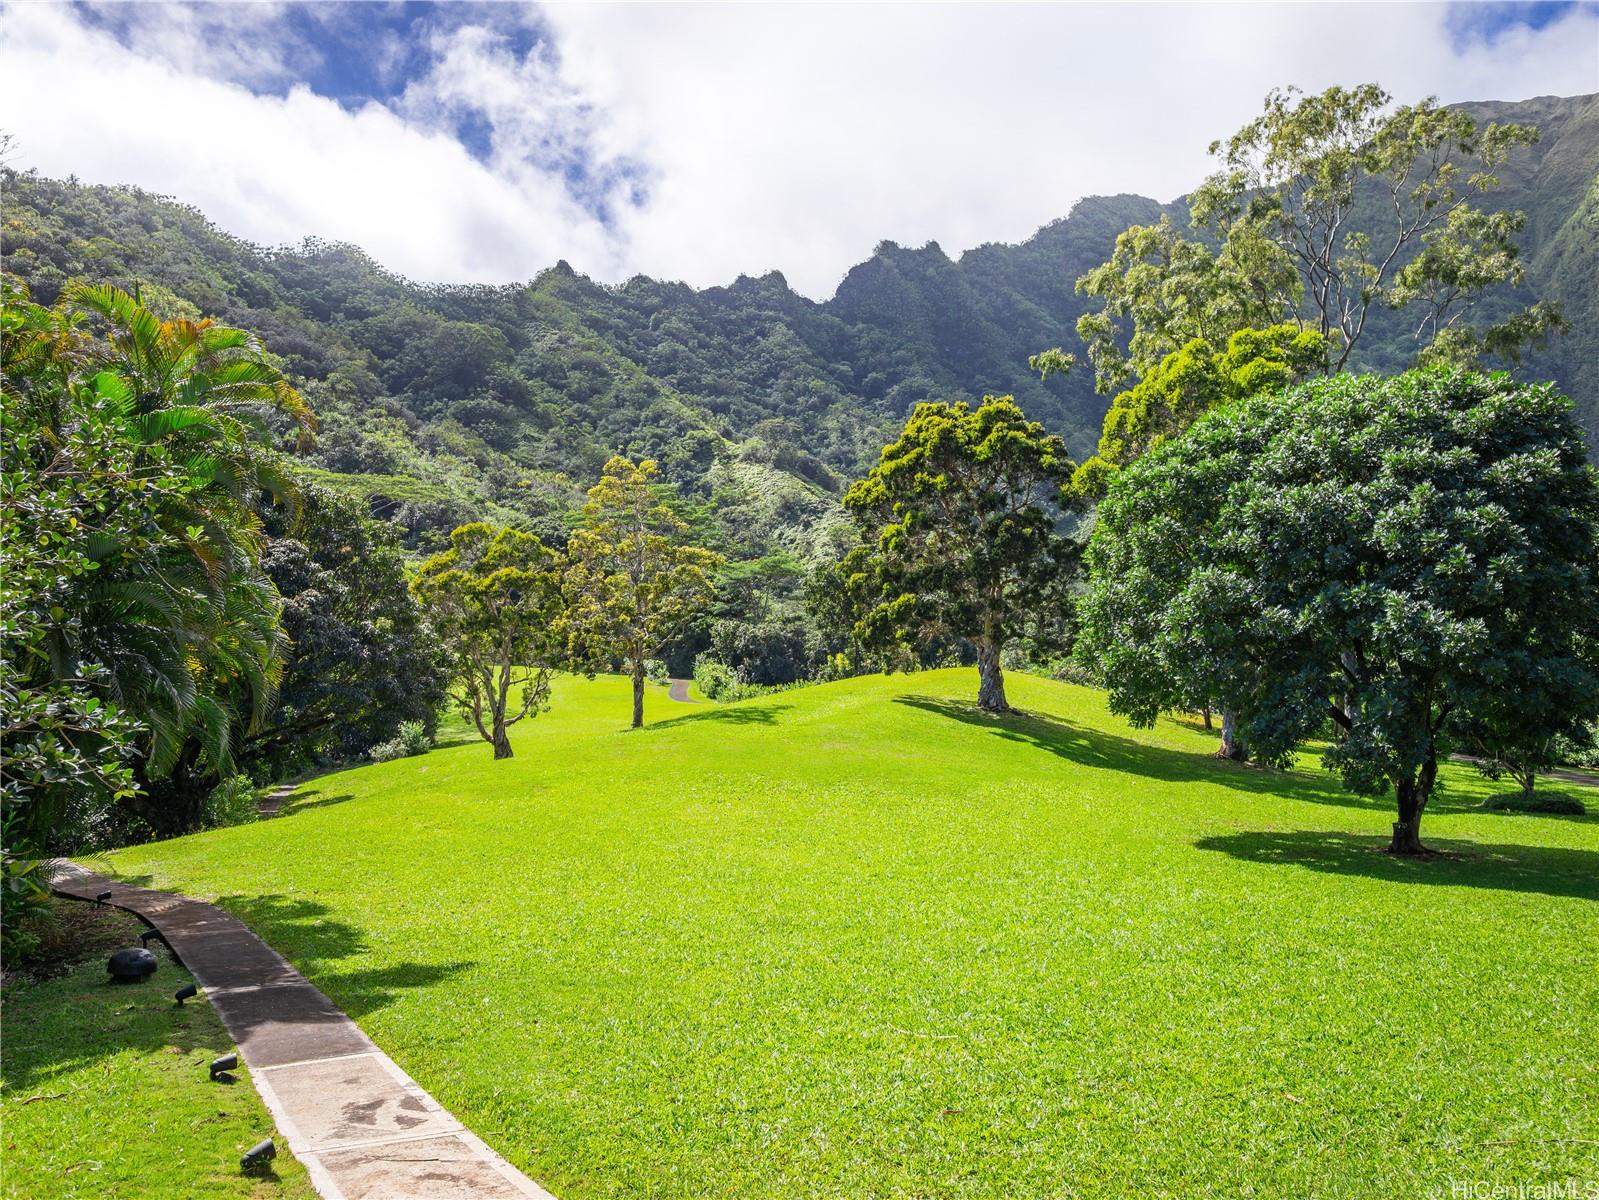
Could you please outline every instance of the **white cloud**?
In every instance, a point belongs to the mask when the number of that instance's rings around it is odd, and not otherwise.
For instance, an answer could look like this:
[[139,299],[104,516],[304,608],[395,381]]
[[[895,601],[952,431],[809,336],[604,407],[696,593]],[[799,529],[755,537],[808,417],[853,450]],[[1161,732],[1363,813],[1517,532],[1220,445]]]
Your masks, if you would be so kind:
[[[708,285],[776,267],[806,293],[822,296],[883,237],[914,245],[937,239],[950,254],[985,241],[1022,239],[1087,193],[1133,191],[1170,199],[1206,172],[1205,145],[1249,119],[1270,87],[1380,81],[1401,99],[1508,99],[1599,90],[1596,10],[1579,8],[1539,32],[1517,26],[1495,40],[1452,47],[1443,5],[630,7],[559,5],[544,12],[558,44],[519,61],[499,39],[470,25],[436,36],[434,65],[393,107],[348,112],[300,87],[279,99],[206,77],[191,51],[156,58],[147,35],[126,49],[57,8],[8,7],[4,19],[5,107],[0,126],[18,134],[20,163],[54,174],[137,184],[193,202],[225,228],[268,244],[314,235],[354,241],[400,272],[428,280],[499,281],[525,278],[560,257],[605,280],[642,272]],[[479,163],[446,132],[465,111],[479,112],[491,127],[493,152]],[[631,178],[613,168],[640,163],[649,177],[643,204],[630,203]],[[564,172],[578,162],[595,164],[578,204]],[[257,75],[270,75],[282,53],[261,46]],[[607,226],[592,216],[598,193],[615,219]]]
[[263,244],[283,244],[311,235],[359,244],[387,266],[418,279],[485,283],[527,278],[564,255],[605,276],[618,273],[613,241],[599,223],[572,201],[560,179],[536,171],[498,172],[474,160],[453,137],[423,128],[374,103],[352,113],[300,86],[280,97],[255,95],[247,89],[122,49],[110,36],[82,28],[65,9],[42,5],[7,7],[3,24],[6,108],[0,126],[16,134],[15,164],[58,176],[73,174],[93,182],[126,183],[169,194],[196,206],[223,228]]

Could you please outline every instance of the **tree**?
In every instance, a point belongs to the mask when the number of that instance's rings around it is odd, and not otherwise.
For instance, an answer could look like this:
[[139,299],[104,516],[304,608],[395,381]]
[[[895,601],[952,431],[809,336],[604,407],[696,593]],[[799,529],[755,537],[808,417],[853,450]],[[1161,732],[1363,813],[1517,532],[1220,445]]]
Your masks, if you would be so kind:
[[410,586],[438,639],[458,707],[492,748],[495,760],[513,757],[507,729],[548,706],[551,676],[561,661],[561,622],[563,607],[559,558],[534,535],[475,522],[453,530],[448,549],[424,561]]
[[1073,469],[1062,441],[1027,419],[1011,397],[987,397],[975,411],[964,402],[918,404],[897,440],[883,449],[880,463],[850,488],[843,501],[876,551],[878,596],[859,624],[863,641],[926,640],[946,631],[972,642],[979,666],[979,707],[992,712],[1009,712],[1000,660],[1006,642],[1031,625],[1046,629],[1063,608],[1063,590],[1075,557],[1075,545],[1057,529],[1065,513],[1063,494]]
[[1165,441],[1182,433],[1194,420],[1213,407],[1261,391],[1280,388],[1317,370],[1326,360],[1325,340],[1317,332],[1278,324],[1264,330],[1242,329],[1229,334],[1221,352],[1213,352],[1208,341],[1198,336],[1148,370],[1135,386],[1115,397],[1107,414],[1097,453],[1078,468],[1071,481],[1074,492],[1087,498],[1102,495],[1111,474]]
[[240,756],[277,774],[319,761],[353,757],[392,737],[403,721],[421,721],[430,731],[447,694],[436,640],[408,586],[406,563],[392,527],[372,521],[357,502],[315,484],[302,485],[295,510],[276,505],[265,513],[268,542],[262,556],[262,568],[283,599],[282,623],[290,642],[275,707],[266,725],[243,740]]
[[[1526,223],[1523,212],[1485,213],[1471,202],[1500,186],[1495,172],[1513,148],[1535,143],[1539,131],[1528,125],[1480,125],[1467,113],[1429,101],[1393,108],[1390,95],[1374,84],[1306,96],[1294,88],[1269,94],[1262,115],[1210,150],[1221,166],[1189,199],[1195,239],[1185,239],[1169,220],[1130,228],[1118,238],[1111,260],[1078,278],[1077,289],[1102,303],[1077,322],[1102,392],[1110,392],[1198,337],[1217,349],[1238,329],[1288,323],[1320,333],[1327,344],[1329,373],[1349,368],[1376,312],[1406,313],[1417,361],[1466,364],[1485,353],[1512,360],[1566,324],[1556,306],[1540,303],[1487,324],[1472,324],[1488,306],[1483,302],[1525,278],[1517,238]],[[1034,365],[1047,371],[1070,360],[1058,350],[1037,357]]]
[[1599,714],[1599,647],[1583,647],[1565,641],[1553,646],[1529,646],[1485,666],[1493,673],[1492,686],[1480,688],[1460,715],[1458,742],[1472,756],[1478,769],[1492,780],[1507,774],[1518,785],[1525,800],[1532,800],[1538,774],[1560,764],[1566,747],[1588,740],[1590,724]]
[[1420,825],[1442,755],[1474,719],[1516,726],[1518,739],[1541,739],[1561,724],[1550,704],[1513,712],[1515,688],[1554,679],[1590,713],[1599,701],[1599,663],[1592,653],[1599,627],[1599,488],[1568,402],[1547,385],[1520,385],[1507,378],[1436,368],[1402,375],[1323,378],[1215,410],[1123,471],[1110,485],[1088,552],[1090,571],[1078,651],[1108,679],[1112,709],[1146,725],[1165,708],[1213,693],[1235,698],[1258,758],[1279,763],[1330,722],[1344,735],[1324,755],[1352,789],[1372,795],[1393,787],[1398,810],[1390,850],[1421,854]]
[[713,573],[723,560],[714,552],[682,542],[687,527],[664,501],[656,483],[657,463],[647,458],[635,464],[623,456],[611,457],[583,507],[583,526],[572,533],[568,546],[569,643],[575,659],[594,665],[603,659],[620,658],[630,673],[633,691],[632,728],[642,726],[646,664],[709,603],[714,593]]
[[266,446],[268,416],[282,415],[305,429],[313,417],[250,335],[206,322],[162,322],[134,298],[113,288],[72,288],[55,311],[43,310],[7,281],[4,352],[8,505],[22,528],[57,540],[64,557],[84,567],[55,577],[42,595],[36,652],[15,663],[20,686],[74,685],[92,671],[97,693],[143,727],[136,788],[122,795],[125,803],[159,831],[174,832],[196,825],[211,784],[231,771],[238,730],[258,727],[270,707],[281,668],[280,599],[260,570],[261,530],[255,506],[266,488],[293,495],[281,464]]

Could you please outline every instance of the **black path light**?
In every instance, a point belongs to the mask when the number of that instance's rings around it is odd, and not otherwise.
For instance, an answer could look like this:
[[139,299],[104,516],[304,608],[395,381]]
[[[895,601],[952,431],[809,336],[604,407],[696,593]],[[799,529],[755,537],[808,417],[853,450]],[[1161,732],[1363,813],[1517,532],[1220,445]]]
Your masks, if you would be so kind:
[[113,983],[136,983],[145,981],[158,968],[158,959],[146,948],[128,948],[117,951],[111,955],[107,963],[107,970]]
[[240,1162],[241,1170],[246,1172],[264,1165],[276,1155],[275,1143],[271,1138],[267,1138],[248,1149],[241,1158]]
[[175,1002],[178,1007],[183,1007],[185,1000],[193,998],[197,995],[198,988],[194,983],[190,983],[177,990],[174,994]]
[[142,931],[139,936],[142,946],[147,948],[150,940],[153,938],[158,939],[164,944],[168,944],[164,934],[158,929],[152,928]]
[[232,1079],[227,1073],[237,1068],[238,1064],[238,1057],[236,1053],[226,1055],[213,1060],[210,1066],[210,1078],[214,1081],[222,1081]]
[[96,894],[95,899],[95,903],[97,907],[102,907],[113,897],[113,892],[109,890],[105,890]]

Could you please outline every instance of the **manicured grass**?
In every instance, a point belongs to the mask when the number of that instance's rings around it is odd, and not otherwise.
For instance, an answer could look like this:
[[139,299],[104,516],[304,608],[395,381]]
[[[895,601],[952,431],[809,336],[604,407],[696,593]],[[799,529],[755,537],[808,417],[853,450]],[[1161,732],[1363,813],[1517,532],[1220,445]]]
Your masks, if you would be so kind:
[[211,1083],[207,1064],[234,1046],[203,997],[176,1008],[172,993],[193,979],[153,942],[161,967],[142,985],[112,986],[107,981],[105,959],[110,947],[135,945],[143,925],[128,914],[63,903],[63,908],[87,909],[93,918],[71,913],[73,943],[86,956],[58,976],[41,980],[8,974],[3,995],[3,1091],[0,1095],[1,1178],[5,1196],[24,1199],[143,1200],[155,1197],[304,1200],[316,1197],[303,1169],[281,1144],[270,1174],[242,1176],[238,1156],[262,1137],[275,1136],[272,1120],[242,1069],[233,1084]]
[[1142,733],[1107,715],[1098,692],[1024,677],[1008,680],[1012,701],[1033,715],[994,721],[973,711],[974,671],[948,671],[820,686],[723,707],[674,705],[651,689],[648,729],[629,733],[626,682],[561,680],[553,712],[515,729],[516,759],[496,764],[482,742],[318,779],[279,819],[118,853],[122,874],[219,900],[290,957],[431,1092],[507,1156],[561,1196],[1448,1196],[1450,1181],[1599,1180],[1599,819],[1473,811],[1497,786],[1451,764],[1422,836],[1457,856],[1412,863],[1384,856],[1390,802],[1353,797],[1319,769],[1280,775],[1212,761],[1213,738],[1178,720]]

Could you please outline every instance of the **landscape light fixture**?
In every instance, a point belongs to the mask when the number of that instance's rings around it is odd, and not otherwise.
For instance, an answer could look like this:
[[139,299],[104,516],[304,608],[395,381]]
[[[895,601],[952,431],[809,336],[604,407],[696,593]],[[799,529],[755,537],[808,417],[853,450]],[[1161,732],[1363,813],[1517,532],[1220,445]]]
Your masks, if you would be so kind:
[[238,1057],[236,1053],[226,1055],[213,1060],[210,1066],[210,1078],[214,1081],[219,1081],[225,1077],[227,1073],[237,1068],[238,1064]]
[[185,1000],[196,997],[198,989],[196,985],[192,983],[179,988],[174,994],[175,1002],[178,1007],[183,1007]]
[[112,898],[114,892],[107,890],[96,894],[95,899],[95,903],[97,907],[101,907]]
[[163,944],[167,944],[164,934],[157,929],[151,928],[140,933],[140,937],[141,945],[147,948],[150,938],[159,938]]
[[276,1152],[275,1143],[271,1138],[267,1138],[248,1149],[240,1159],[241,1171],[248,1171],[264,1164],[275,1157]]

